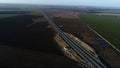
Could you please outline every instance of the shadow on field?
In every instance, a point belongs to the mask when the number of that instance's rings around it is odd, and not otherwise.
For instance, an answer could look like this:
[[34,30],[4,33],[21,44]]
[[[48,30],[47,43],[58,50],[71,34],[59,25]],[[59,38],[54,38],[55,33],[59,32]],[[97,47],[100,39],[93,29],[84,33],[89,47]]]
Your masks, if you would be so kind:
[[50,52],[56,52],[56,49],[53,42],[53,34],[54,34],[52,30],[47,28],[48,24],[49,23],[38,23],[33,25],[29,27],[26,26],[33,23],[32,19],[35,18],[37,18],[37,16],[23,15],[22,16],[18,16],[4,19],[0,20],[0,42],[1,42],[0,44],[3,45],[7,45],[11,46],[18,47],[26,49],[30,49],[39,51]]
[[53,42],[53,37],[54,33],[51,28],[50,30],[48,27],[48,23],[37,23],[29,27],[25,27],[29,24],[31,24],[33,23],[32,19],[34,18],[38,18],[38,16],[26,15],[19,15],[21,16],[17,16],[3,19],[0,20],[0,54],[0,67],[4,68],[78,68],[74,63],[67,59],[62,55],[61,54]]

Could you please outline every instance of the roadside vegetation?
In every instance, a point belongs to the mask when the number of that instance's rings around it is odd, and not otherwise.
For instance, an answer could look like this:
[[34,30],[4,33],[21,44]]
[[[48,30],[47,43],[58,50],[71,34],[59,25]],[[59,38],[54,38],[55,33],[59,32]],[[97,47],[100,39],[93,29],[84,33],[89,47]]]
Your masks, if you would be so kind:
[[58,18],[53,19],[55,22],[66,23],[83,22],[90,25],[90,26],[105,38],[110,42],[116,47],[119,49],[120,49],[120,30],[119,32],[120,26],[120,18],[119,17],[111,16],[101,16],[94,14],[80,14],[80,19],[58,19],[60,18],[56,19]]
[[80,19],[83,23],[84,22],[88,24],[95,30],[99,33],[114,45],[119,49],[120,49],[120,30],[119,32],[120,26],[120,18],[116,17],[108,16],[101,16],[93,14],[82,14],[80,15]]

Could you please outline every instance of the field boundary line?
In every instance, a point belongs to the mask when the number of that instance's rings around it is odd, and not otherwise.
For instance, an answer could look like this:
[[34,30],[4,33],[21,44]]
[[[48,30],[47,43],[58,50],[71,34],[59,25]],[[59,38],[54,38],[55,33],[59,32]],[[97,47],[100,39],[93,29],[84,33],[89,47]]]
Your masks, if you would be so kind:
[[111,48],[113,48],[119,52],[120,54],[120,50],[118,49],[112,44],[101,35],[88,25],[87,26],[87,27],[100,37],[105,41],[111,46],[113,47]]

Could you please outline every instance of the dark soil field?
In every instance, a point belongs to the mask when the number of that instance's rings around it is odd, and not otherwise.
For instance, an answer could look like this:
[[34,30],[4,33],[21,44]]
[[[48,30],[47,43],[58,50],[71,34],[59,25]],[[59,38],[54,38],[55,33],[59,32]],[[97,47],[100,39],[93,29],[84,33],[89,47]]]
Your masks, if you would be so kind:
[[20,15],[18,16],[10,17],[8,18],[0,19],[0,56],[0,68],[79,68],[78,66],[61,54],[61,52],[57,48],[53,41],[54,31],[47,26],[50,25],[46,22],[37,23],[29,27],[26,26],[33,23],[33,18],[42,18],[42,16],[26,15]]
[[23,14],[28,13],[28,11],[0,11],[0,14]]
[[22,10],[19,8],[11,8],[7,7],[9,8],[5,7],[0,7],[0,10]]

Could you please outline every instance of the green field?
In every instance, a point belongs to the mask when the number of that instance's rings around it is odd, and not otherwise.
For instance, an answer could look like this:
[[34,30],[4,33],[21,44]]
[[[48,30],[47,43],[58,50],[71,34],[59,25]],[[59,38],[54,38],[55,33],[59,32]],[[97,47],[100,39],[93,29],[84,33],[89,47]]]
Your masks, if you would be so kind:
[[29,11],[31,12],[27,14],[32,15],[43,16],[43,15],[40,9],[36,8],[34,8],[28,7],[30,8],[25,8],[22,10]]
[[0,14],[0,19],[8,17],[17,16],[20,14]]
[[82,14],[80,15],[80,19],[83,23],[84,22],[88,24],[95,30],[99,33],[114,45],[119,49],[120,49],[120,30],[119,32],[120,26],[120,18],[113,17],[107,16],[100,16],[92,14]]

